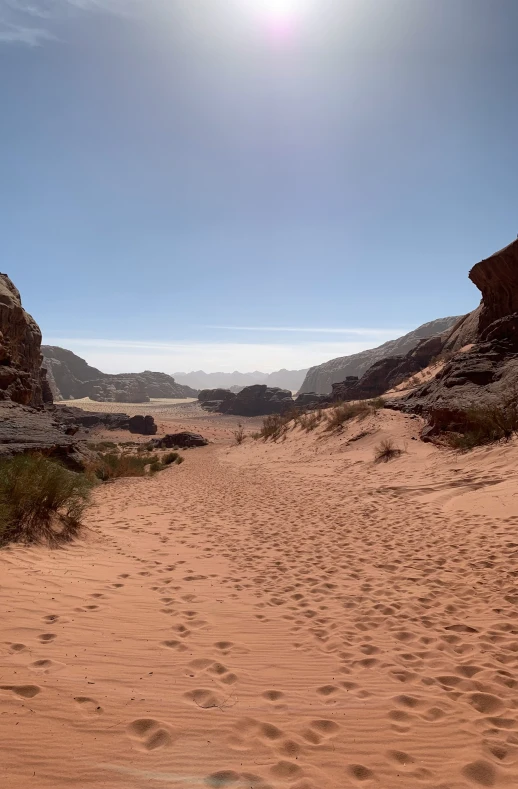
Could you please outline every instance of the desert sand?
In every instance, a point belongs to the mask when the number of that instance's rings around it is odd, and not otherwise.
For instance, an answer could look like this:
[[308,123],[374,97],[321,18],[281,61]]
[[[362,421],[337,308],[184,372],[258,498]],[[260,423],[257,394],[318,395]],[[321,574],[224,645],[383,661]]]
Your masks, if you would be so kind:
[[[0,690],[0,733],[3,785],[12,789],[231,787],[237,789],[464,789],[518,786],[518,541],[517,444],[512,442],[459,456],[417,441],[421,420],[386,411],[349,425],[340,435],[293,430],[277,445],[249,439],[241,446],[232,446],[231,430],[241,420],[201,415],[196,405],[185,411],[162,414],[161,430],[196,427],[213,441],[208,447],[184,452],[186,461],[149,479],[123,480],[97,488],[82,540],[61,550],[15,546],[0,552],[2,615]],[[387,464],[373,464],[374,446],[390,435],[406,453]]]

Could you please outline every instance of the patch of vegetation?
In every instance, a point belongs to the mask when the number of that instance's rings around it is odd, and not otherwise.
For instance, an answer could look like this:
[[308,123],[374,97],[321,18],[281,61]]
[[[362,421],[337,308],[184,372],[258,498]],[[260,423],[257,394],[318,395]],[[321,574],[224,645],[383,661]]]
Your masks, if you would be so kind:
[[108,449],[117,449],[117,444],[112,441],[104,440],[106,441],[95,442],[91,442],[87,443],[88,448],[93,451],[102,452]]
[[319,410],[306,412],[299,415],[298,421],[302,429],[308,432],[313,431],[321,422],[323,417],[323,413],[321,409],[317,409]]
[[365,418],[372,410],[367,401],[362,401],[355,403],[341,403],[330,409],[327,415],[327,422],[326,431],[337,431],[341,429],[345,423],[357,417]]
[[119,454],[115,453],[100,454],[98,459],[92,465],[90,470],[99,480],[104,481],[125,477],[141,477],[146,475],[148,467],[159,461],[158,455],[137,455],[126,453]]
[[258,435],[266,441],[269,439],[276,442],[281,436],[287,432],[287,427],[290,420],[286,415],[276,414],[272,414],[265,417],[263,421],[263,425]]
[[514,396],[501,406],[492,405],[474,406],[459,414],[457,421],[462,423],[454,431],[446,433],[445,438],[447,445],[459,451],[468,451],[478,446],[486,445],[504,440],[508,440],[518,433],[518,400]]
[[14,541],[35,542],[46,540],[52,543],[64,542],[71,539],[78,532],[81,518],[88,504],[93,482],[87,476],[69,471],[60,464],[52,461],[40,455],[19,455],[0,462],[0,544]]
[[377,411],[385,408],[385,401],[383,397],[377,397],[367,401],[366,402],[369,408],[374,411]]
[[246,437],[246,435],[243,427],[242,424],[238,424],[238,425],[237,429],[233,431],[233,434],[236,445],[241,445],[244,441]]
[[384,439],[375,449],[375,463],[385,462],[385,463],[403,454],[403,450],[397,447],[391,439]]
[[177,452],[172,451],[168,453],[162,457],[161,461],[165,467],[174,463],[179,464],[183,462],[184,458]]

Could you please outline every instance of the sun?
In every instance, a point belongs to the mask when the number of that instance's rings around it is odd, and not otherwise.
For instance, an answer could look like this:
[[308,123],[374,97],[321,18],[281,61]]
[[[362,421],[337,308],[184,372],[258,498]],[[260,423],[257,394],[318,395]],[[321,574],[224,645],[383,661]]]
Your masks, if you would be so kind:
[[249,9],[258,19],[261,25],[267,29],[272,37],[278,39],[291,38],[302,22],[313,0],[239,0],[241,6]]

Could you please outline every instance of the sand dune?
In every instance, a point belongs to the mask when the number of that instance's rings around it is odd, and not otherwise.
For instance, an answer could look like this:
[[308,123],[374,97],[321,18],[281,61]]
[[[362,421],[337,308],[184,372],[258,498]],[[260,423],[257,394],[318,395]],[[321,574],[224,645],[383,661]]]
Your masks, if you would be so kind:
[[[0,727],[4,782],[10,789],[230,787],[234,789],[465,789],[518,786],[518,705],[516,669],[518,650],[516,444],[479,450],[462,457],[417,442],[419,420],[384,411],[348,428],[340,435],[294,431],[276,445],[248,441],[241,447],[230,446],[232,420],[203,416],[202,431],[211,421],[211,446],[186,452],[186,462],[147,480],[123,480],[98,489],[83,540],[63,550],[13,547],[0,553],[2,608]],[[407,452],[387,465],[372,463],[374,446],[389,435]]]

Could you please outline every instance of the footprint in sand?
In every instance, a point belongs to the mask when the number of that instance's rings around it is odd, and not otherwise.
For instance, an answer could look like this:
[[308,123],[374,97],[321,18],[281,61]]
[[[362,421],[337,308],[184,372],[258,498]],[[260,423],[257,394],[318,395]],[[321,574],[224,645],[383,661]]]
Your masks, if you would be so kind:
[[103,713],[103,708],[96,700],[89,697],[79,696],[74,698],[74,700],[77,704],[82,714],[89,716],[99,715]]
[[66,668],[66,664],[58,661],[54,661],[49,659],[39,659],[29,664],[28,667],[31,670],[37,673],[47,674],[62,670],[62,669]]
[[4,690],[13,692],[16,695],[23,698],[33,698],[41,692],[41,688],[36,685],[1,685],[0,690]]
[[173,639],[174,640],[168,640],[161,642],[161,646],[171,649],[181,652],[189,650],[183,643],[177,640]]
[[140,749],[147,752],[165,748],[171,746],[173,741],[170,731],[167,726],[154,719],[136,719],[129,724],[127,728],[127,733],[129,737],[135,744]]
[[49,643],[53,641],[58,636],[54,633],[45,633],[39,635],[38,638],[41,643]]
[[224,694],[207,689],[196,689],[184,694],[184,698],[192,702],[198,707],[204,709],[224,709],[232,706],[235,704],[235,700],[230,696],[225,696]]
[[19,653],[24,651],[28,648],[22,643],[13,643],[7,642],[9,647],[9,650],[13,653]]

